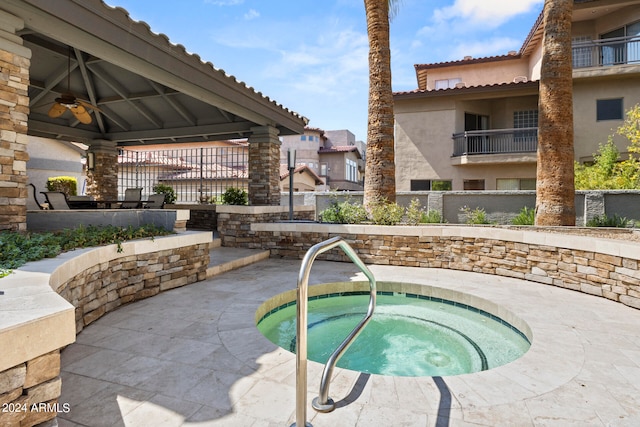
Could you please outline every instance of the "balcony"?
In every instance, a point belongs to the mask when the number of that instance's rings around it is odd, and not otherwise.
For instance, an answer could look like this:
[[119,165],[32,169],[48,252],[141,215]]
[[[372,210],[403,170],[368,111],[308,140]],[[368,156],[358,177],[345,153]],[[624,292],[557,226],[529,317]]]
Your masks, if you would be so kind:
[[454,149],[451,159],[452,166],[476,165],[494,165],[520,163],[535,163],[537,154],[537,127],[529,128],[501,129],[474,131],[453,134]]
[[593,67],[602,67],[618,65],[635,64],[640,65],[640,38],[638,35],[629,37],[621,37],[575,42],[572,45],[573,68],[577,69]]

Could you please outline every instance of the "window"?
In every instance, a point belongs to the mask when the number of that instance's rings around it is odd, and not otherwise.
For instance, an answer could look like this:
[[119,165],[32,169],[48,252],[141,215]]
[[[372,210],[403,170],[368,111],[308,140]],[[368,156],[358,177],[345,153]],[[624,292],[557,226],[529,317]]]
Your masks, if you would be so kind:
[[452,191],[452,182],[449,180],[411,180],[410,185],[410,191]]
[[510,178],[508,179],[496,179],[496,186],[497,190],[536,190],[536,182],[535,178]]
[[617,98],[615,99],[597,100],[597,121],[616,120],[623,120],[623,98]]
[[462,78],[451,78],[453,79],[448,79],[436,80],[435,83],[435,90],[454,88],[455,88],[456,84],[462,82]]
[[592,40],[590,36],[578,36],[572,38],[572,64],[573,68],[580,68],[589,67],[593,65],[592,54]]
[[320,166],[320,175],[323,176],[327,176],[327,169],[328,171],[327,163],[321,163]]
[[306,137],[307,139],[306,135],[301,135],[300,140],[302,141],[306,141]]
[[346,159],[346,165],[345,178],[347,181],[356,182],[358,181],[358,177],[357,164],[354,160],[350,159]]
[[464,180],[463,183],[463,189],[466,190],[484,190],[485,188],[485,184],[484,180],[477,179],[475,180]]
[[[525,131],[514,131],[514,141],[517,145],[513,148],[517,151],[535,151],[537,140],[537,129],[533,129]],[[538,109],[532,110],[514,111],[513,120],[513,125],[514,129],[532,128],[538,128]]]
[[633,63],[640,61],[640,53],[638,49],[638,40],[636,36],[640,35],[640,22],[636,22],[601,35],[601,40],[607,40],[601,49],[601,61],[602,65],[609,65]]

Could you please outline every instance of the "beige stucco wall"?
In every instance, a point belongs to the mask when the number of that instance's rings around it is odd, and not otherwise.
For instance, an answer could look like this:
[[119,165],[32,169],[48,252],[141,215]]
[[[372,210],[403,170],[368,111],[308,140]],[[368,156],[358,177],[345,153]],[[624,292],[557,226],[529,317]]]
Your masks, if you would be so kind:
[[[491,128],[511,128],[513,124],[513,110],[537,109],[537,96],[528,94],[520,97],[485,100],[471,100],[462,95],[458,98],[451,97],[396,100],[394,105],[396,124],[395,132],[396,144],[396,191],[410,191],[411,180],[452,180],[453,190],[462,190],[464,179],[485,179],[485,189],[490,190],[496,189],[496,180],[504,178],[535,178],[536,170],[529,154],[527,163],[522,163],[524,157],[518,155],[501,158],[503,163],[493,162],[475,165],[456,165],[451,156],[453,152],[452,133],[464,131],[464,112],[491,115]],[[490,161],[493,156],[474,156],[474,161]]]
[[479,63],[474,63],[467,65],[459,65],[451,67],[440,67],[427,70],[427,88],[430,90],[434,89],[436,80],[457,78],[461,78],[467,87],[474,86],[498,83],[505,83],[512,82],[515,76],[528,76],[528,60],[513,56],[515,58],[499,61],[500,67],[496,67],[495,62]]
[[27,163],[27,170],[28,182],[34,184],[41,203],[43,200],[39,192],[46,191],[46,183],[48,178],[56,176],[71,176],[76,178],[78,182],[77,194],[81,194],[86,177],[83,167],[83,156],[80,149],[74,148],[65,142],[51,139],[32,136],[28,136],[27,152],[29,153],[29,160]]
[[[573,88],[574,98],[574,148],[576,160],[583,161],[591,160],[593,153],[597,152],[600,144],[606,144],[609,135],[613,135],[618,127],[623,124],[623,120],[596,121],[596,104],[599,99],[623,98],[623,108],[625,112],[640,102],[640,84],[638,84],[638,74],[634,76],[619,76],[583,79],[575,79]],[[620,152],[626,157],[627,148],[629,140],[615,135],[614,140]]]

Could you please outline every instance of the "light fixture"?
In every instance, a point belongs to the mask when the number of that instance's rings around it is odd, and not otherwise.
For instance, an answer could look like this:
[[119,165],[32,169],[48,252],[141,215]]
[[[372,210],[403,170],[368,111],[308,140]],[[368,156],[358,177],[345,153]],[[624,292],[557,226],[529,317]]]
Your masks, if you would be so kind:
[[94,170],[95,166],[95,153],[93,152],[88,152],[87,155],[87,166],[88,170]]

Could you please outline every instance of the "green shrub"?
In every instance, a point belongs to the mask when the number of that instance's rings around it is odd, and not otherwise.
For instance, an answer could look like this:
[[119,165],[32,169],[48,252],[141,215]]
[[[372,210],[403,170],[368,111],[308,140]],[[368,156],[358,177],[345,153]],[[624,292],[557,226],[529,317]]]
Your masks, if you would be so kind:
[[154,193],[164,194],[164,200],[166,204],[173,204],[177,199],[175,191],[171,186],[159,183],[154,185],[153,189]]
[[420,221],[420,223],[433,223],[431,224],[440,223],[444,223],[446,222],[439,211],[435,210],[430,210],[426,212],[423,212]]
[[339,202],[334,197],[329,207],[320,212],[320,221],[328,223],[353,224],[356,224],[364,222],[368,219],[366,210],[361,204],[353,203],[348,197],[345,201]]
[[478,207],[472,210],[469,207],[465,206],[461,209],[465,218],[465,224],[473,225],[478,224],[491,224],[487,217],[486,211],[482,208]]
[[228,187],[222,196],[222,200],[224,204],[231,205],[248,205],[248,194],[245,190],[232,187]]
[[407,223],[411,225],[416,225],[422,222],[422,219],[425,213],[420,205],[419,199],[415,198],[411,200],[409,207],[406,210]]
[[372,205],[370,216],[373,223],[377,225],[395,225],[401,222],[405,213],[405,209],[396,203],[383,202]]
[[77,180],[75,177],[67,176],[60,176],[56,177],[48,177],[46,185],[48,191],[55,191],[62,192],[68,197],[77,195]]
[[0,277],[6,276],[13,269],[18,268],[28,262],[35,261],[45,258],[53,258],[65,251],[81,248],[111,244],[118,244],[118,253],[122,250],[121,244],[123,241],[171,234],[172,232],[153,225],[146,225],[141,227],[91,226],[81,226],[75,229],[68,229],[54,233],[18,233],[7,231],[0,232]]
[[613,217],[609,217],[605,214],[597,216],[587,222],[587,227],[615,227],[620,228],[633,227],[634,223],[632,220],[628,220],[627,218],[618,216],[617,214],[614,214]]
[[525,206],[520,211],[518,215],[512,219],[512,225],[535,225],[535,209],[531,209]]

